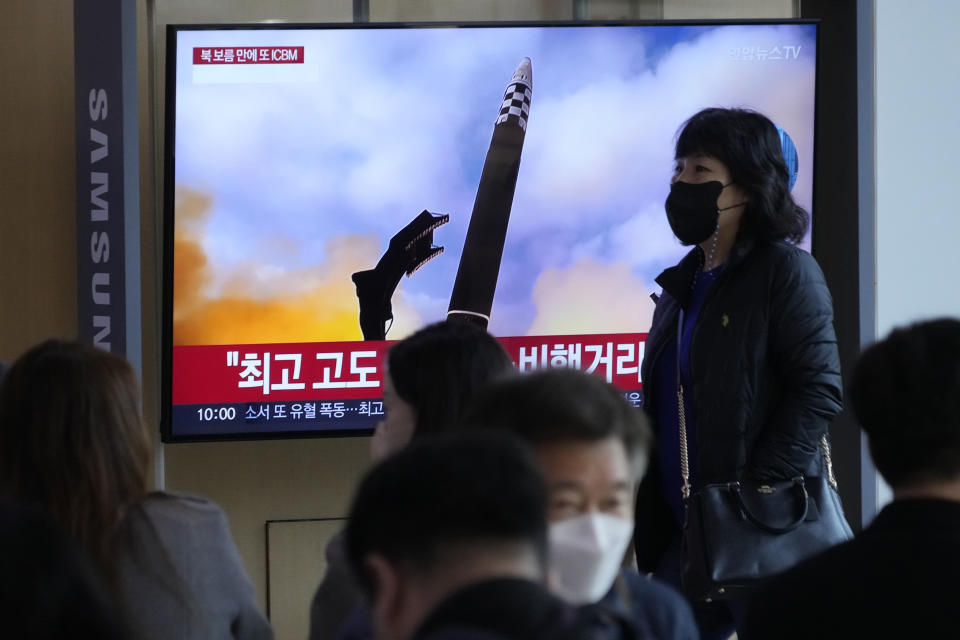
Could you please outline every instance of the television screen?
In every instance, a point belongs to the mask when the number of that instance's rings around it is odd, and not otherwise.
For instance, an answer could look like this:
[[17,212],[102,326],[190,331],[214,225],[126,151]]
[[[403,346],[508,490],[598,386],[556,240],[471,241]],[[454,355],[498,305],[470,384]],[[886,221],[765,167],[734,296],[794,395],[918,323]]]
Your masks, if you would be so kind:
[[746,106],[768,115],[782,130],[785,153],[795,169],[794,198],[809,211],[812,200],[816,47],[815,23],[691,24],[355,25],[171,26],[168,32],[164,308],[164,440],[368,434],[383,415],[381,362],[391,343],[451,314],[486,321],[522,371],[548,366],[574,366],[607,378],[638,404],[642,385],[639,372],[658,274],[686,253],[670,231],[663,208],[674,166],[673,147],[678,129],[689,116],[707,106]]

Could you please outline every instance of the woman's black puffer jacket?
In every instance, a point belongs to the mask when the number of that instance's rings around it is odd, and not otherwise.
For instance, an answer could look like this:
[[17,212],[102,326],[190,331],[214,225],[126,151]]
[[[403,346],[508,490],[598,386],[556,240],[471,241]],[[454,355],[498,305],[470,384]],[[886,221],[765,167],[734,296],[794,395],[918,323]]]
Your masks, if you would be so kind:
[[[825,474],[820,442],[830,422],[842,409],[842,387],[839,356],[833,322],[832,300],[820,268],[810,254],[786,242],[754,242],[746,238],[733,247],[726,266],[710,290],[695,325],[690,352],[694,400],[697,411],[697,437],[700,453],[695,474],[701,484],[739,479],[773,480]],[[657,359],[670,340],[676,341],[677,314],[689,295],[693,275],[700,266],[700,248],[694,248],[680,264],[663,272],[656,280],[663,288],[646,342],[642,371],[645,406],[656,428],[656,409],[648,400],[655,398],[653,373]],[[638,492],[636,545],[639,567],[652,572],[665,547],[676,534],[676,525],[659,493],[659,473],[650,468]]]

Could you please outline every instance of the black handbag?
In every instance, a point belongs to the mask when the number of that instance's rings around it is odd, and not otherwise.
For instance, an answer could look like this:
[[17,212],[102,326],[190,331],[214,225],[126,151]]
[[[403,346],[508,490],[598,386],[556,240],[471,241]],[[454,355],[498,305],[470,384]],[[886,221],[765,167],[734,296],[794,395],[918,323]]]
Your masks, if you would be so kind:
[[679,345],[683,319],[681,310],[678,331],[677,389],[682,488],[686,514],[681,541],[682,550],[681,587],[689,599],[706,601],[743,598],[765,580],[834,545],[852,538],[852,532],[843,512],[833,475],[829,443],[825,434],[820,441],[827,477],[798,477],[788,481],[769,483],[732,482],[709,484],[691,494],[683,388],[680,378]]
[[766,484],[734,482],[707,485],[686,500],[686,519],[682,534],[683,561],[681,578],[683,590],[691,599],[705,601],[743,598],[766,579],[836,544],[850,539],[852,535],[835,490],[826,477],[799,477],[789,481]]

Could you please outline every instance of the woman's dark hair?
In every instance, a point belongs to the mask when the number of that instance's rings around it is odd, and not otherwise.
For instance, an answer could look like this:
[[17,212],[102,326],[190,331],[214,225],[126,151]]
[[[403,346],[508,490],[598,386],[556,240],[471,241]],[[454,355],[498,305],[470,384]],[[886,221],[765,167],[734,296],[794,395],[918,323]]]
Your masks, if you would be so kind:
[[397,395],[415,409],[417,422],[414,437],[432,434],[448,429],[459,421],[467,404],[476,392],[492,380],[508,375],[516,369],[499,341],[482,328],[464,321],[442,321],[425,327],[391,347],[387,356],[387,367]]
[[0,546],[3,550],[4,560],[0,565],[0,611],[5,621],[5,631],[9,636],[29,640],[52,640],[64,638],[95,638],[99,640],[117,640],[126,637],[108,590],[86,557],[46,514],[11,503],[0,501]]
[[709,108],[697,113],[684,123],[676,143],[675,158],[701,154],[714,157],[725,164],[734,182],[749,195],[737,237],[752,237],[759,240],[789,240],[795,243],[801,241],[807,230],[809,218],[808,213],[794,201],[789,189],[789,174],[784,158],[779,134],[774,124],[762,114],[747,109]]
[[0,385],[0,495],[34,506],[49,514],[70,536],[84,548],[108,580],[112,579],[111,543],[127,507],[146,495],[151,456],[151,439],[141,417],[138,380],[127,360],[82,343],[49,340],[29,350],[11,366]]

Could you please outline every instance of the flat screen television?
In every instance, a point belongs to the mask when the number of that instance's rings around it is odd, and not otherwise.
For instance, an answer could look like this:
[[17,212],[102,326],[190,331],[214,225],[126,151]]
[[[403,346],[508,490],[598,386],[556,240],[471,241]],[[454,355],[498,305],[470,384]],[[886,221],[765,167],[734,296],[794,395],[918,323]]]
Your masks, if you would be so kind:
[[522,371],[548,366],[577,366],[612,381],[636,404],[642,388],[639,366],[652,314],[656,275],[686,254],[666,223],[663,207],[672,174],[674,138],[685,119],[706,106],[755,108],[777,123],[795,173],[794,198],[809,211],[812,203],[817,31],[815,22],[757,22],[410,25],[261,25],[169,26],[167,36],[162,428],[164,441],[369,434],[382,416],[381,365],[391,343],[452,312],[482,316]]

